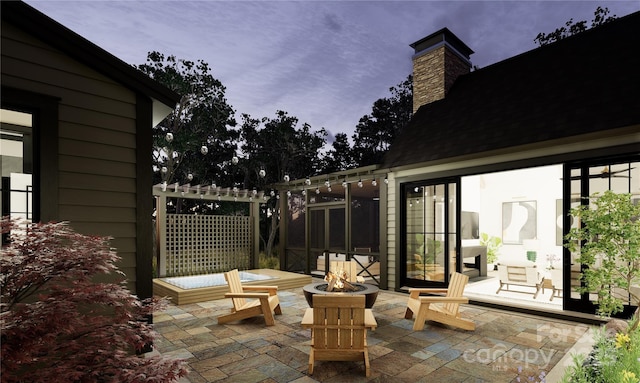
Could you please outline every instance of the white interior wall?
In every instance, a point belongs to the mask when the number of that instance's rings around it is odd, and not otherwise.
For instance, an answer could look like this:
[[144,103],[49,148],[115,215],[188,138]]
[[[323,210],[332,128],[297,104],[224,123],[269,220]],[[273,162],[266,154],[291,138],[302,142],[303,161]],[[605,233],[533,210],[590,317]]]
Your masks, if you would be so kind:
[[[525,240],[523,244],[504,244],[500,250],[498,259],[513,259],[526,260],[526,251],[537,251],[536,263],[541,267],[547,267],[547,254],[554,254],[559,258],[562,254],[562,247],[556,244],[556,230],[558,218],[556,208],[556,201],[562,198],[562,165],[549,166],[463,177],[462,181],[462,210],[479,212],[480,233],[484,232],[502,238],[502,210],[504,202],[529,201],[536,201],[537,207],[537,235],[535,240]],[[463,243],[469,245],[479,242],[476,240],[468,240]]]

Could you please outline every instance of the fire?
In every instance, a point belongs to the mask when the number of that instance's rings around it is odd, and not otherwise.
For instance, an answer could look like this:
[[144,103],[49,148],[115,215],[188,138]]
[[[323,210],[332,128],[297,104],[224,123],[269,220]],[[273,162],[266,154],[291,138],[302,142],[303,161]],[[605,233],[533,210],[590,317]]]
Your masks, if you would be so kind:
[[338,270],[334,272],[329,271],[323,279],[328,282],[327,291],[355,291],[358,289],[348,281],[349,275],[343,270]]

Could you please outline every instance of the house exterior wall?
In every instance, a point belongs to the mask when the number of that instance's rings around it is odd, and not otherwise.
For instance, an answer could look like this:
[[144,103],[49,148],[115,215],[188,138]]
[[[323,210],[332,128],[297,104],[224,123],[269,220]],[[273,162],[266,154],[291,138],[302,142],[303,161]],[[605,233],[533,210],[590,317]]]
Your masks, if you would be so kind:
[[126,274],[131,291],[136,292],[137,200],[136,181],[138,156],[136,130],[136,94],[119,84],[27,34],[8,23],[2,23],[2,85],[58,98],[58,144],[57,194],[57,217],[44,217],[61,221],[69,221],[72,227],[80,233],[113,237],[112,246],[116,248],[121,260],[119,267]]
[[408,182],[454,176],[459,176],[536,166],[547,165],[612,155],[637,154],[640,150],[640,125],[636,125],[594,134],[589,134],[538,144],[526,145],[503,150],[481,153],[477,155],[419,164],[391,170],[388,176],[389,181],[387,199],[387,227],[388,279],[390,288],[400,289],[400,262],[401,228],[404,223],[400,222],[401,184]]

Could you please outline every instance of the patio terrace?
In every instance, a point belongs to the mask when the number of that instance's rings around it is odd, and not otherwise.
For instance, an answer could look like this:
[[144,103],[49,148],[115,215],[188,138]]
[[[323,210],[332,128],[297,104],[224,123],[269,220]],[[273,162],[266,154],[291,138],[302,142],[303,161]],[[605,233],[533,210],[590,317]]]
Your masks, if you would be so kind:
[[190,373],[180,383],[227,382],[385,382],[516,382],[518,377],[525,382],[530,376],[537,377],[543,372],[547,375],[546,382],[558,381],[571,354],[576,352],[585,353],[589,352],[589,344],[582,344],[589,336],[589,325],[468,305],[462,307],[462,316],[475,320],[477,328],[471,332],[428,323],[423,331],[412,332],[412,321],[404,319],[407,295],[388,291],[381,291],[373,308],[379,327],[367,335],[372,371],[371,378],[365,378],[363,362],[318,362],[311,377],[307,374],[310,337],[310,330],[303,330],[300,325],[304,310],[308,307],[301,288],[278,291],[284,315],[276,316],[276,326],[266,327],[261,317],[219,326],[216,317],[231,308],[230,300],[224,299],[184,305],[171,305],[165,310],[154,315],[154,322],[159,335],[155,344],[157,352],[186,360]]

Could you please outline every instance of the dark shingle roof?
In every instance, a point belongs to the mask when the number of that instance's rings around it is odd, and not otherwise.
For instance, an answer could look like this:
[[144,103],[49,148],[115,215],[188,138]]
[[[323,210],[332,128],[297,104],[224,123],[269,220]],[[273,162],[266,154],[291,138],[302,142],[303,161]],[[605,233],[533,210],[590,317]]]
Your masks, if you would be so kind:
[[383,166],[390,168],[449,158],[605,130],[640,124],[640,11],[607,24],[564,39],[556,43],[544,46],[459,77],[445,98],[423,106],[416,112],[407,128],[399,135],[384,159]]

